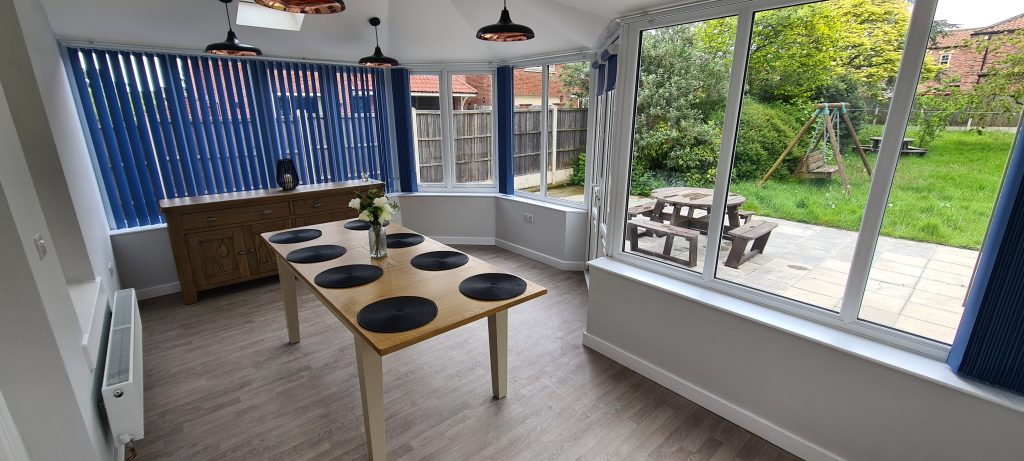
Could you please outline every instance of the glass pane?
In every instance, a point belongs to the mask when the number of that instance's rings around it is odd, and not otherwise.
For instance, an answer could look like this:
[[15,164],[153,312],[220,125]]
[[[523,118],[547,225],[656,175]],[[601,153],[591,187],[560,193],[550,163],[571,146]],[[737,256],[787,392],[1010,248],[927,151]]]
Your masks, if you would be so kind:
[[706,221],[715,182],[735,34],[736,17],[728,17],[643,31],[641,35],[637,96],[624,250],[694,271],[701,271],[706,243]]
[[543,88],[547,66],[535,66],[537,67],[518,68],[514,69],[514,128],[515,132],[514,151],[514,173],[515,189],[522,192],[541,193],[541,167],[545,162],[542,144],[547,132],[543,125]]
[[[1003,29],[1019,11],[1019,6],[991,2],[985,15],[964,15],[975,7],[967,0],[941,0],[933,25],[934,37],[927,54],[910,125],[901,146],[901,152],[868,282],[859,318],[941,342],[951,343],[963,312],[963,304],[987,228],[1020,117],[1024,90],[1020,85],[1024,62],[1010,50],[1019,50],[1024,43],[1020,31],[994,35],[986,32]],[[884,110],[877,116],[884,120]]]
[[875,2],[870,12],[851,2],[834,0],[758,12],[754,17],[751,47],[718,265],[715,273],[718,278],[836,312],[840,310],[876,159],[859,145],[881,131],[871,120],[877,108],[888,108],[892,85],[897,75],[910,16],[907,2]]
[[443,159],[443,154],[440,101],[440,85],[439,74],[411,74],[410,79],[410,89],[413,109],[414,131],[418,180],[422,184],[441,185],[445,183]]
[[584,188],[587,136],[588,104],[591,64],[586,61],[552,65],[550,73],[549,125],[558,128],[549,132],[547,164],[547,197],[584,204]]
[[493,184],[493,152],[494,148],[493,131],[493,76],[488,74],[456,74],[451,76],[451,83],[453,102],[452,125],[453,147],[456,183],[464,185],[472,185]]

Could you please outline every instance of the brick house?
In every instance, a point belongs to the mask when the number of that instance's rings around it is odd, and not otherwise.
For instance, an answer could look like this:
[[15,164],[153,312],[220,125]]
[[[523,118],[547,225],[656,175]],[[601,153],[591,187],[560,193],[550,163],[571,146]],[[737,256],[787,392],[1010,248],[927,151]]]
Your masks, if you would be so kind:
[[[935,44],[928,49],[928,53],[936,63],[945,66],[939,77],[940,82],[967,90],[982,81],[993,65],[1007,55],[1022,51],[1008,46],[1004,46],[994,49],[987,47],[979,52],[970,44],[978,39],[989,39],[997,35],[1014,33],[1024,30],[1024,13],[982,28],[952,30],[937,39]],[[924,84],[926,88],[935,84]]]

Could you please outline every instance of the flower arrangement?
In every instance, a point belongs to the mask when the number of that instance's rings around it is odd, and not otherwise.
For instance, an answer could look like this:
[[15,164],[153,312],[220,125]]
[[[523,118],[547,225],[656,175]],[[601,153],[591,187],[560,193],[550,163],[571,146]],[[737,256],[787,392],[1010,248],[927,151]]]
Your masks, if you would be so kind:
[[388,198],[381,192],[376,189],[372,189],[364,193],[357,193],[357,198],[352,199],[349,203],[349,207],[359,211],[358,219],[375,225],[379,225],[386,221],[390,221],[394,216],[394,212],[399,209],[399,205],[395,202],[389,202]]

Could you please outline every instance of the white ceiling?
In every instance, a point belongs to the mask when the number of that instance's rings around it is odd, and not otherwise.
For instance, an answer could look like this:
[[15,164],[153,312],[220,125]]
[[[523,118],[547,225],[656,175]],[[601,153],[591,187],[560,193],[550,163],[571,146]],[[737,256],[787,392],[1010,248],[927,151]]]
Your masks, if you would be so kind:
[[[590,49],[611,19],[670,1],[662,0],[509,0],[509,8],[514,21],[532,27],[538,36],[535,40],[517,43],[492,43],[475,40],[475,32],[480,27],[497,21],[501,8],[501,0],[346,0],[347,10],[339,14],[306,16],[301,31],[295,32],[240,26],[234,28],[243,42],[258,46],[269,56],[353,62],[373,51],[373,29],[366,22],[372,15],[382,18],[381,43],[384,53],[406,63],[493,62]],[[202,49],[209,43],[224,40],[226,28],[222,4],[215,0],[41,0],[58,37],[68,40],[176,49]],[[231,4],[232,19],[237,5]]]

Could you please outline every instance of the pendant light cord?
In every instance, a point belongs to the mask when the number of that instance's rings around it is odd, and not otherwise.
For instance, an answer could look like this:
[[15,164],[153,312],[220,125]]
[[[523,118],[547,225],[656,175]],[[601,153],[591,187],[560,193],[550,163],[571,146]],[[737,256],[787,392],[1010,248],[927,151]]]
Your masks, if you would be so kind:
[[233,31],[231,23],[229,10],[228,8],[228,4],[230,3],[224,3],[225,7],[225,13],[227,22],[229,26],[229,31]]
[[379,41],[378,26],[374,26],[375,32],[375,38],[376,46],[379,47]]

